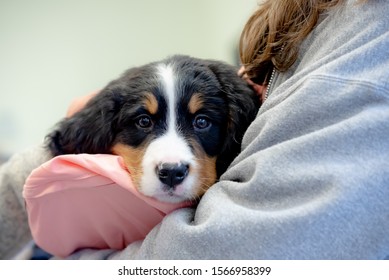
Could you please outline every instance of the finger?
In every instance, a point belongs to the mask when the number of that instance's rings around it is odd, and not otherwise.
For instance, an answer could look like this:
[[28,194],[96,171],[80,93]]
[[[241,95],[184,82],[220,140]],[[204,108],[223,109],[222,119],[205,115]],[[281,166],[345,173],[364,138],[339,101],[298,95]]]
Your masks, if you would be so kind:
[[82,109],[83,109],[90,99],[94,97],[99,91],[95,91],[93,92],[92,92],[87,95],[80,97],[76,98],[73,100],[68,108],[66,115],[66,117],[70,117]]

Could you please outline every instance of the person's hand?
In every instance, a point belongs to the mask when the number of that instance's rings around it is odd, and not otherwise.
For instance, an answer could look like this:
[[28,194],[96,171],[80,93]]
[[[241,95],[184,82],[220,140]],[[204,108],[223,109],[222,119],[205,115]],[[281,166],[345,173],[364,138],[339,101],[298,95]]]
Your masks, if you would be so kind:
[[243,65],[239,70],[238,73],[238,75],[246,81],[254,90],[260,98],[262,102],[265,100],[265,96],[267,88],[268,87],[264,85],[260,85],[255,83],[249,78],[245,72],[245,69]]
[[93,92],[92,92],[87,95],[80,97],[75,98],[71,103],[67,111],[66,116],[66,117],[70,117],[72,116],[83,108],[84,108],[87,102],[96,95],[97,95],[99,91],[95,91]]

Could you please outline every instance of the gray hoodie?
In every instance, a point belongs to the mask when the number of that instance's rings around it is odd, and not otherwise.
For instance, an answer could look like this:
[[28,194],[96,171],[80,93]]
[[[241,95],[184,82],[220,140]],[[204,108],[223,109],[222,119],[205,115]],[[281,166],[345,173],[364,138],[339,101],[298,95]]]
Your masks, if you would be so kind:
[[[293,67],[284,73],[276,73],[270,89],[270,95],[261,107],[257,117],[246,133],[241,153],[222,177],[204,196],[196,209],[180,209],[170,214],[141,241],[133,243],[123,251],[101,250],[82,250],[70,258],[92,259],[99,258],[126,259],[385,259],[389,254],[389,6],[389,0],[372,0],[365,4],[357,4],[351,0],[342,8],[334,10],[322,16],[317,26],[302,44],[299,57]],[[1,180],[5,180],[3,174],[14,170],[2,170]]]

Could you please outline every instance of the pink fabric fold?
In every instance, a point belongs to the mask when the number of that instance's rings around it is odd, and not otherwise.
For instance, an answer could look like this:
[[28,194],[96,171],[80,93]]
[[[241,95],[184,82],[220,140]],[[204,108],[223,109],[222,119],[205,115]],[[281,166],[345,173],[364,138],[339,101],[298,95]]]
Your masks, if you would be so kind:
[[29,223],[34,240],[44,250],[58,257],[66,257],[78,249],[87,248],[106,249],[104,248],[122,249],[132,242],[144,238],[152,228],[160,222],[165,215],[176,209],[189,206],[189,203],[174,204],[161,202],[139,193],[133,184],[130,175],[126,170],[120,157],[113,155],[101,155],[80,154],[76,155],[65,155],[56,157],[34,170],[26,180],[23,193],[28,214]]

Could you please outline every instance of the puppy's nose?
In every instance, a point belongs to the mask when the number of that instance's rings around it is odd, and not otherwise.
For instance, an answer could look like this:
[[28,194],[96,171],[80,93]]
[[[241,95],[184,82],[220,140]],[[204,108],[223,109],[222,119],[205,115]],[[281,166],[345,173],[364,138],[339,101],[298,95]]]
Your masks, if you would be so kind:
[[189,172],[189,166],[188,164],[180,163],[162,163],[157,166],[156,171],[158,177],[160,181],[171,188],[173,188],[177,185],[181,183],[185,179]]

